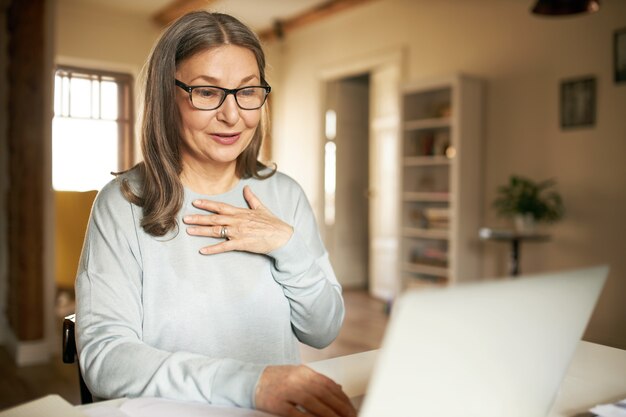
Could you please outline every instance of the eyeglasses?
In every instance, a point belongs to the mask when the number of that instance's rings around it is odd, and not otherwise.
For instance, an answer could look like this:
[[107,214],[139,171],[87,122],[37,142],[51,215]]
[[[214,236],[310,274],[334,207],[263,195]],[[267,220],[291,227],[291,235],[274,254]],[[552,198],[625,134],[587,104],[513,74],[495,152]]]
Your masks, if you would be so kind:
[[215,86],[190,86],[176,79],[175,80],[176,85],[186,91],[194,108],[201,110],[213,110],[219,108],[223,103],[228,95],[232,94],[235,98],[237,105],[244,110],[254,110],[259,108],[265,103],[267,96],[271,90],[271,86],[250,86],[234,89],[227,89]]

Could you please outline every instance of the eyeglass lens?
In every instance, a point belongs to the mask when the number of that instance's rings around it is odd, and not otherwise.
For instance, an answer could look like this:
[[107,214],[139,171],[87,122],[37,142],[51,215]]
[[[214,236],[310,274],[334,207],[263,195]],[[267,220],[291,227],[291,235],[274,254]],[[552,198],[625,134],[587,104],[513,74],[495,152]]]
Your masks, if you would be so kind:
[[[206,87],[193,88],[192,95],[192,101],[195,107],[208,110],[216,108],[220,106],[224,99],[226,92],[218,88]],[[261,87],[247,87],[239,90],[235,93],[236,103],[243,109],[251,110],[261,107],[264,103],[267,94],[265,88]]]

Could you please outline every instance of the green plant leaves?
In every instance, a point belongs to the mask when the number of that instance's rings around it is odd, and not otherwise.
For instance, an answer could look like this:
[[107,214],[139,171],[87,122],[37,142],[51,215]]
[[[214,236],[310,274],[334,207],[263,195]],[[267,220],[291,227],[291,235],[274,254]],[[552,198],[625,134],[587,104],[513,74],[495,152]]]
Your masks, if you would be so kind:
[[562,218],[564,214],[564,207],[562,199],[559,193],[552,189],[556,185],[556,181],[552,179],[536,182],[530,179],[512,174],[507,185],[502,185],[497,188],[497,196],[493,203],[494,208],[497,210],[498,215],[505,217],[512,217],[519,214],[530,214],[534,217],[536,221],[553,222]]

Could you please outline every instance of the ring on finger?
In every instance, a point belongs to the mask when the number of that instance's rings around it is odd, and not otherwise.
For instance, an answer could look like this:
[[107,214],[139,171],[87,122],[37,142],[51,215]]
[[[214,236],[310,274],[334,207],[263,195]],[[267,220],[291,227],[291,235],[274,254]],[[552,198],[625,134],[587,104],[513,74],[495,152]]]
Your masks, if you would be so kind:
[[220,238],[224,239],[229,240],[228,231],[227,227],[226,226],[222,226],[220,232]]

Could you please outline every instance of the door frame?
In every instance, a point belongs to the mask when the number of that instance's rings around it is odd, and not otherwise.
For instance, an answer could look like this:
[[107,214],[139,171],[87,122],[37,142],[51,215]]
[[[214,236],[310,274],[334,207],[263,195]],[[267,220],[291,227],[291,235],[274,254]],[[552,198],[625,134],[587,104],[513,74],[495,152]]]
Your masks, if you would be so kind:
[[[320,95],[320,126],[324,126],[325,121],[326,89],[327,83],[368,73],[370,77],[370,94],[381,86],[376,84],[376,72],[395,68],[401,80],[406,73],[405,64],[406,60],[404,48],[396,47],[383,52],[376,52],[360,57],[355,57],[327,66],[318,72],[318,83]],[[372,173],[375,160],[372,156],[374,147],[372,142],[376,137],[373,131],[375,126],[386,128],[396,129],[395,144],[399,143],[400,139],[399,122],[400,85],[398,84],[396,89],[398,113],[384,117],[376,117],[377,102],[370,100],[369,124],[370,138],[369,148],[370,154],[368,166],[370,193],[377,191],[372,189]],[[370,245],[368,253],[369,263],[368,287],[371,295],[384,300],[391,300],[398,292],[398,279],[394,279],[382,286],[377,284],[372,276],[375,270],[372,266],[372,253],[376,252],[372,246],[373,231],[372,222],[372,205],[370,201],[369,214],[369,223]],[[397,228],[391,232],[393,237],[383,244],[387,251],[396,253],[388,263],[386,267],[392,277],[398,277],[398,245]],[[318,195],[322,196],[317,203],[317,211],[323,219],[325,198],[324,187],[324,158],[319,158],[318,173],[322,177],[319,182]],[[321,152],[326,141],[324,134],[325,129],[320,129],[319,143],[322,145]],[[400,188],[396,183],[391,191],[394,195],[398,196]],[[394,160],[399,161],[399,154]],[[393,215],[397,217],[399,210]]]

